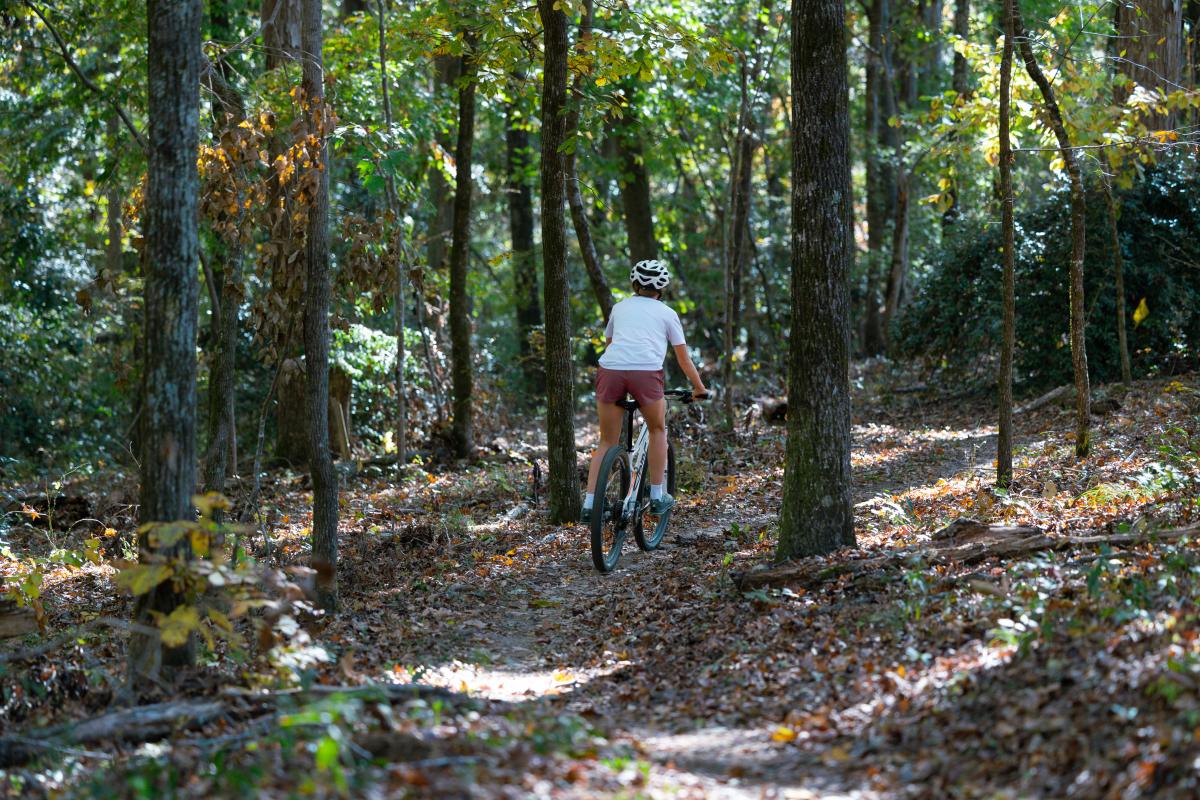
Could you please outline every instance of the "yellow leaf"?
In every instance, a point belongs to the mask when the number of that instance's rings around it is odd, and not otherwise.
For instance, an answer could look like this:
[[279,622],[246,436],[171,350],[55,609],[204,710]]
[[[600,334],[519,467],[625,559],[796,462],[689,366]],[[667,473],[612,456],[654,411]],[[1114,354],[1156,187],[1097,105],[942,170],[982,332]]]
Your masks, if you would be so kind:
[[163,621],[161,627],[161,639],[163,644],[169,647],[179,647],[186,643],[188,637],[192,631],[198,629],[200,621],[196,607],[184,605],[178,607],[168,616]]
[[190,541],[192,549],[195,555],[201,558],[206,558],[209,554],[210,535],[207,532],[198,528],[194,528],[190,533]]
[[573,680],[573,676],[569,673],[560,671],[554,673],[553,678],[556,682],[568,682]]
[[784,726],[780,726],[776,728],[771,737],[773,741],[780,742],[790,742],[795,740],[797,736],[796,731],[789,727]]
[[171,576],[173,572],[170,567],[160,564],[136,565],[123,570],[116,577],[117,584],[127,589],[134,595],[140,595],[144,594]]
[[1148,306],[1145,297],[1140,299],[1140,300],[1133,314],[1133,317],[1135,328],[1139,326],[1150,314]]

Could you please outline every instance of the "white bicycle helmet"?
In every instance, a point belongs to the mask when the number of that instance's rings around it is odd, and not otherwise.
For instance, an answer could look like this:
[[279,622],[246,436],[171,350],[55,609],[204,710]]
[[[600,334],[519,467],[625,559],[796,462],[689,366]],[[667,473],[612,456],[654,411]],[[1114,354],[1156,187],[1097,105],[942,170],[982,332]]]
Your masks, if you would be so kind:
[[635,264],[630,273],[630,279],[631,283],[661,291],[670,284],[670,276],[665,263],[657,260],[642,260]]

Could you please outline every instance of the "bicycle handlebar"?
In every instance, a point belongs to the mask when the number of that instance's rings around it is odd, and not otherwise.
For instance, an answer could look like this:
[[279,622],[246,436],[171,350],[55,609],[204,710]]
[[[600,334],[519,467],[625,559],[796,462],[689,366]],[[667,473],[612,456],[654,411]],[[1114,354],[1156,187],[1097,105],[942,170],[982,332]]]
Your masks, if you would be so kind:
[[674,389],[663,392],[667,396],[687,404],[697,400],[705,400],[711,398],[711,393],[706,393],[698,397],[694,396],[692,390],[688,389]]

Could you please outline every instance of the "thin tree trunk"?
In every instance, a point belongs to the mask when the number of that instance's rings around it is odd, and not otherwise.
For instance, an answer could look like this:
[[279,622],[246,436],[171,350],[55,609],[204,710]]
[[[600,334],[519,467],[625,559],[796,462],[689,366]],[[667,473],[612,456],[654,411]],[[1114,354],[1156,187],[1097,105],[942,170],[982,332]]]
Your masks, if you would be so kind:
[[114,163],[114,168],[110,175],[106,192],[106,214],[107,236],[105,252],[105,264],[110,280],[114,280],[122,273],[122,241],[123,233],[122,210],[122,196],[118,171],[115,167],[119,162],[118,140],[120,135],[120,120],[114,112],[107,119],[107,140]]
[[645,154],[642,146],[632,85],[628,83],[625,89],[627,104],[620,119],[611,121],[611,138],[615,144],[621,168],[620,191],[625,225],[627,233],[629,254],[631,265],[643,260],[658,259],[658,247],[655,235],[649,178],[644,162]]
[[[545,385],[543,368],[534,353],[532,339],[534,332],[542,323],[535,248],[533,198],[528,172],[532,157],[529,139],[529,121],[514,102],[507,105],[506,156],[509,222],[513,256],[513,291],[520,363],[527,401],[532,404],[544,397]],[[523,82],[525,75],[518,73],[514,75],[514,82]]]
[[[406,355],[405,331],[406,327],[406,308],[405,303],[407,268],[406,249],[400,246],[392,248],[397,271],[394,303],[395,331],[397,350],[394,378],[396,387],[397,415],[395,435],[399,470],[403,470],[407,462],[407,437],[408,417],[404,367]],[[386,6],[383,0],[377,0],[380,84],[386,134],[391,136],[393,122],[389,90],[387,50]],[[402,241],[403,234],[397,206],[397,196],[394,181],[389,171],[386,180],[386,194],[388,209],[394,226],[397,245]]]
[[1070,268],[1070,341],[1076,391],[1076,454],[1080,459],[1087,456],[1090,446],[1090,393],[1085,336],[1086,317],[1084,291],[1084,267],[1086,236],[1086,202],[1081,171],[1052,88],[1041,69],[1024,28],[1018,0],[1013,0],[1014,33],[1027,71],[1039,88],[1043,98],[1049,122],[1055,134],[1070,179],[1072,246]]
[[791,85],[795,106],[791,121],[792,173],[792,212],[791,329],[789,347],[789,381],[786,458],[777,560],[828,552],[855,543],[850,492],[849,277],[852,246],[848,87],[844,24],[845,12],[843,0],[792,0]]
[[542,100],[542,234],[546,331],[547,432],[549,469],[547,492],[551,523],[562,523],[575,520],[580,508],[573,420],[574,406],[569,285],[567,275],[564,203],[565,169],[561,147],[566,137],[567,68],[568,56],[567,18],[561,10],[555,10],[555,0],[538,0],[539,13],[543,24],[545,61]]
[[1015,342],[1015,270],[1014,207],[1012,177],[1012,154],[1010,128],[1011,110],[1011,77],[1014,46],[1012,4],[1015,0],[1003,0],[1004,41],[1000,75],[999,104],[999,163],[1002,221],[1003,292],[1002,307],[1003,318],[1000,369],[998,378],[999,400],[999,425],[996,486],[1005,489],[1010,488],[1013,478],[1013,396],[1012,389]]
[[[957,96],[957,102],[962,103],[969,97],[969,68],[965,56],[956,49],[954,56],[952,79],[952,88]],[[943,233],[961,217],[961,212],[956,162],[954,173],[949,176],[950,184],[946,191],[951,200],[942,216]],[[954,27],[955,36],[964,41],[969,38],[970,0],[955,0]]]
[[1127,341],[1126,320],[1126,301],[1123,276],[1124,262],[1118,227],[1118,214],[1108,177],[1102,175],[1101,184],[1105,198],[1115,276],[1117,329],[1122,382],[1127,385],[1132,382],[1130,358]]
[[895,174],[897,190],[892,231],[891,263],[888,275],[882,323],[885,342],[891,343],[891,325],[902,301],[908,268],[908,225],[909,187],[910,177],[907,166],[903,162],[898,160]]
[[[195,489],[196,333],[198,306],[198,179],[200,48],[202,10],[200,0],[150,0],[147,10],[149,155],[145,198],[146,256],[144,264],[145,342],[140,508],[140,523],[191,521],[191,498]],[[159,665],[187,665],[195,659],[192,638],[180,647],[161,648],[159,638],[137,632],[130,639],[129,658],[131,676],[156,675]],[[184,601],[175,581],[167,580],[135,599],[133,621],[140,625],[154,625],[154,614],[169,614]],[[139,532],[139,557],[189,560],[191,550],[186,537],[170,548],[157,548],[150,533]]]
[[[574,228],[591,287],[601,308],[604,321],[607,321],[613,305],[612,293],[600,262],[592,236],[583,201],[577,171],[578,139],[564,155],[564,164],[567,196]],[[572,99],[569,109],[566,134],[567,140],[577,135],[580,115],[580,106],[583,101],[582,85],[583,75],[582,71],[575,73],[572,86]],[[592,35],[593,0],[585,0],[577,47],[581,55],[586,54]]]
[[[453,203],[450,197],[449,187],[440,164],[429,172],[430,192],[430,202],[433,214],[427,247],[428,265],[434,271],[440,270],[444,267],[453,221]],[[434,59],[435,74],[434,81],[434,93],[439,96],[449,87],[453,87],[458,78],[460,59],[447,56],[440,56]],[[437,155],[440,160],[450,149],[450,140],[448,132],[440,129],[435,137]]]
[[[236,352],[240,307],[243,295],[242,270],[243,249],[239,240],[222,242],[226,262],[221,272],[219,301],[213,303],[217,333],[213,338],[213,356],[209,376],[208,447],[204,457],[204,491],[223,493],[230,466],[237,469],[236,428]],[[213,127],[214,138],[219,140],[223,131],[236,128],[246,119],[244,98],[228,83],[223,64],[210,65],[206,73],[207,85],[214,98]],[[214,11],[214,29],[225,30],[227,22],[217,19]],[[221,513],[216,511],[213,518],[219,522]]]
[[472,409],[473,375],[471,339],[470,301],[467,284],[471,225],[470,221],[473,181],[471,172],[475,119],[475,67],[473,49],[474,39],[468,32],[466,50],[462,59],[462,75],[459,94],[458,137],[456,149],[456,174],[454,204],[454,218],[450,258],[450,320],[453,400],[453,435],[456,455],[463,458],[470,457],[474,449]]
[[317,597],[319,605],[328,612],[336,611],[338,602],[337,564],[338,554],[338,479],[334,470],[329,438],[329,356],[330,336],[329,313],[331,298],[329,267],[329,194],[330,154],[327,140],[329,111],[324,102],[322,0],[303,0],[303,88],[309,107],[306,117],[310,133],[319,137],[322,143],[318,187],[309,210],[305,254],[307,273],[304,331],[306,374],[306,397],[309,421],[309,460],[313,493],[312,564],[317,573]]
[[868,356],[880,355],[885,347],[880,306],[879,287],[883,264],[888,201],[885,168],[880,159],[881,138],[887,121],[882,113],[882,82],[887,79],[883,69],[882,52],[884,47],[883,28],[887,0],[872,0],[868,10],[868,51],[865,69],[864,120],[865,133],[864,138],[866,189],[867,255],[867,278],[862,343],[863,353]]

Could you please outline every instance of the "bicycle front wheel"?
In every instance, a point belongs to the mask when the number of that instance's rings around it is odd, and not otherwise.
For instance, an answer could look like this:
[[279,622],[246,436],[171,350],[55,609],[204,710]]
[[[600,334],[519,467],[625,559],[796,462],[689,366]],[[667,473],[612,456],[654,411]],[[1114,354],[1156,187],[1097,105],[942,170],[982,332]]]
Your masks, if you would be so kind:
[[627,533],[629,520],[623,513],[624,500],[628,493],[631,479],[631,469],[628,454],[621,445],[614,445],[605,453],[597,478],[596,491],[590,518],[591,546],[592,560],[596,569],[602,573],[610,572],[617,565]]
[[[668,510],[663,516],[656,516],[650,513],[649,480],[643,480],[640,487],[633,522],[634,536],[640,549],[647,552],[657,549],[666,531],[672,511]],[[676,491],[675,458],[673,448],[668,442],[666,473],[666,491],[674,497]]]

